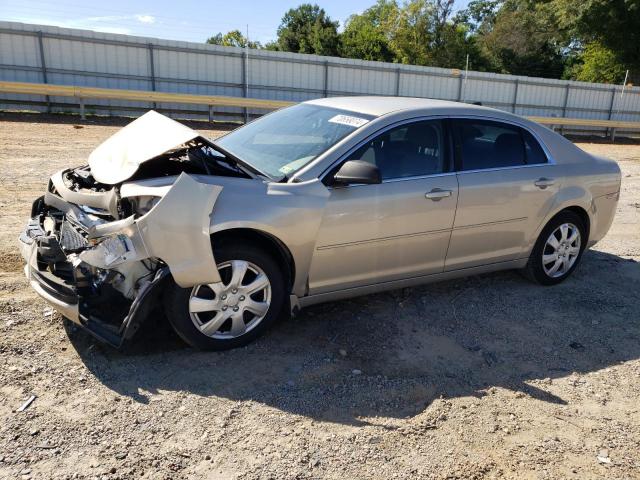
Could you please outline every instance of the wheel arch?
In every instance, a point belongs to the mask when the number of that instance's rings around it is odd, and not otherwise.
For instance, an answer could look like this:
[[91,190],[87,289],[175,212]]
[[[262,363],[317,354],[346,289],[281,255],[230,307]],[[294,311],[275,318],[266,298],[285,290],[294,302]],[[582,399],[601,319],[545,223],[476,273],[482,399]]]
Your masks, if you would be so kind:
[[591,220],[587,211],[582,207],[577,205],[573,205],[564,208],[555,214],[552,218],[553,218],[563,212],[569,211],[574,213],[580,217],[586,230],[585,235],[586,236],[585,241],[585,245],[587,244],[589,237],[591,226]]
[[561,189],[553,198],[552,205],[547,212],[545,216],[540,222],[535,230],[529,238],[528,248],[527,249],[530,253],[542,231],[548,223],[563,211],[570,211],[578,215],[583,221],[586,232],[587,242],[590,235],[595,219],[593,216],[593,198],[589,191],[579,186],[573,185]]
[[588,242],[589,235],[591,228],[591,219],[588,212],[584,207],[574,203],[570,203],[553,210],[541,223],[535,236],[532,240],[531,249],[544,229],[552,220],[562,213],[567,211],[572,212],[579,216],[582,221],[586,231],[586,241]]
[[214,250],[214,257],[216,247],[226,244],[243,243],[253,245],[257,245],[262,248],[273,256],[279,264],[283,264],[287,266],[283,271],[285,275],[285,284],[288,290],[287,294],[291,293],[296,275],[295,261],[293,256],[287,246],[279,239],[273,235],[264,231],[256,229],[243,227],[238,227],[217,231],[211,234],[212,247]]
[[[574,204],[570,204],[561,207],[549,215],[542,224],[542,227],[530,252],[527,263],[522,271],[523,275],[527,278],[541,285],[553,285],[565,279],[575,269],[582,254],[588,246],[588,239],[591,226],[591,220],[588,212],[584,207]],[[577,216],[585,230],[584,235],[586,239],[580,243],[580,251],[574,260],[567,269],[560,272],[560,276],[554,277],[554,272],[547,273],[544,269],[543,259],[545,254],[545,250],[548,240],[546,237],[550,232],[554,232],[565,221],[567,214],[571,214],[571,218]],[[561,265],[558,261],[562,260],[563,269],[566,261],[557,256],[554,267]],[[558,218],[564,214],[565,218]],[[544,237],[541,232],[545,232]]]

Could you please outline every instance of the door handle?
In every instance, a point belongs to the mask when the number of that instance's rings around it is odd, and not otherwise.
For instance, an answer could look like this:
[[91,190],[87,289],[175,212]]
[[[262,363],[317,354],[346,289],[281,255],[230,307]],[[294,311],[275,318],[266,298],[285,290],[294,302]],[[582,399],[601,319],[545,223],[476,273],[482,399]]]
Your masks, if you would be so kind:
[[438,201],[442,199],[443,198],[449,197],[453,194],[451,190],[446,190],[438,188],[435,188],[425,194],[426,198],[434,201]]
[[540,188],[540,189],[544,189],[548,187],[553,185],[555,183],[555,179],[543,177],[534,182],[534,185]]

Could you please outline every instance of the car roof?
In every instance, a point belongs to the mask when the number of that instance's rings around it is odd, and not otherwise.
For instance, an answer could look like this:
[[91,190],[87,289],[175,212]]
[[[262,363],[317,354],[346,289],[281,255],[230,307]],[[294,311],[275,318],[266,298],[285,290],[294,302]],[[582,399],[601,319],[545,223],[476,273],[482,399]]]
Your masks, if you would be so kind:
[[393,112],[406,111],[424,112],[430,110],[437,110],[441,113],[446,110],[453,114],[494,114],[500,111],[494,109],[460,102],[422,98],[410,97],[376,96],[353,96],[349,97],[336,97],[316,99],[304,103],[350,111],[367,115],[382,116]]

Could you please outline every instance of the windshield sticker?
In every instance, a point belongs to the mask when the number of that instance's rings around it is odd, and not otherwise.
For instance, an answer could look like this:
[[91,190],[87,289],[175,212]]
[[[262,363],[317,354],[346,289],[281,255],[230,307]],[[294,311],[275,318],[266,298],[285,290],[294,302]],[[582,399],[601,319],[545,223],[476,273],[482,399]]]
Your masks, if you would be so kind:
[[358,128],[369,122],[367,121],[369,120],[361,118],[347,115],[340,114],[335,116],[328,120],[328,121],[332,123],[336,123],[350,126]]
[[316,156],[312,155],[311,156],[307,156],[293,161],[279,168],[279,172],[285,175],[287,175],[291,172],[296,170],[300,168],[313,159]]
[[288,164],[280,168],[279,167],[279,172],[286,175],[287,174],[294,170],[294,167],[293,167]]

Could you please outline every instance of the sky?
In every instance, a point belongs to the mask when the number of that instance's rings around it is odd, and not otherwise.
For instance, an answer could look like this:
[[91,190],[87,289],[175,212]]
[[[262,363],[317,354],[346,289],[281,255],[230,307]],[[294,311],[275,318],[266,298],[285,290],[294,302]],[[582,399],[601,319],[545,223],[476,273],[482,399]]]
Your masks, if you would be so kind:
[[[296,1],[276,0],[267,1],[235,0],[210,0],[205,2],[192,0],[112,0],[106,1],[58,0],[54,1],[40,0],[0,0],[0,20],[49,25],[178,40],[202,42],[219,32],[225,33],[230,30],[238,29],[245,33],[248,27],[250,39],[264,43],[275,38],[282,16],[289,9],[306,2],[319,4],[333,20],[338,20],[342,26],[346,19],[352,14],[361,12],[373,4],[376,0],[300,0]],[[468,0],[456,0],[456,8],[464,8]]]

